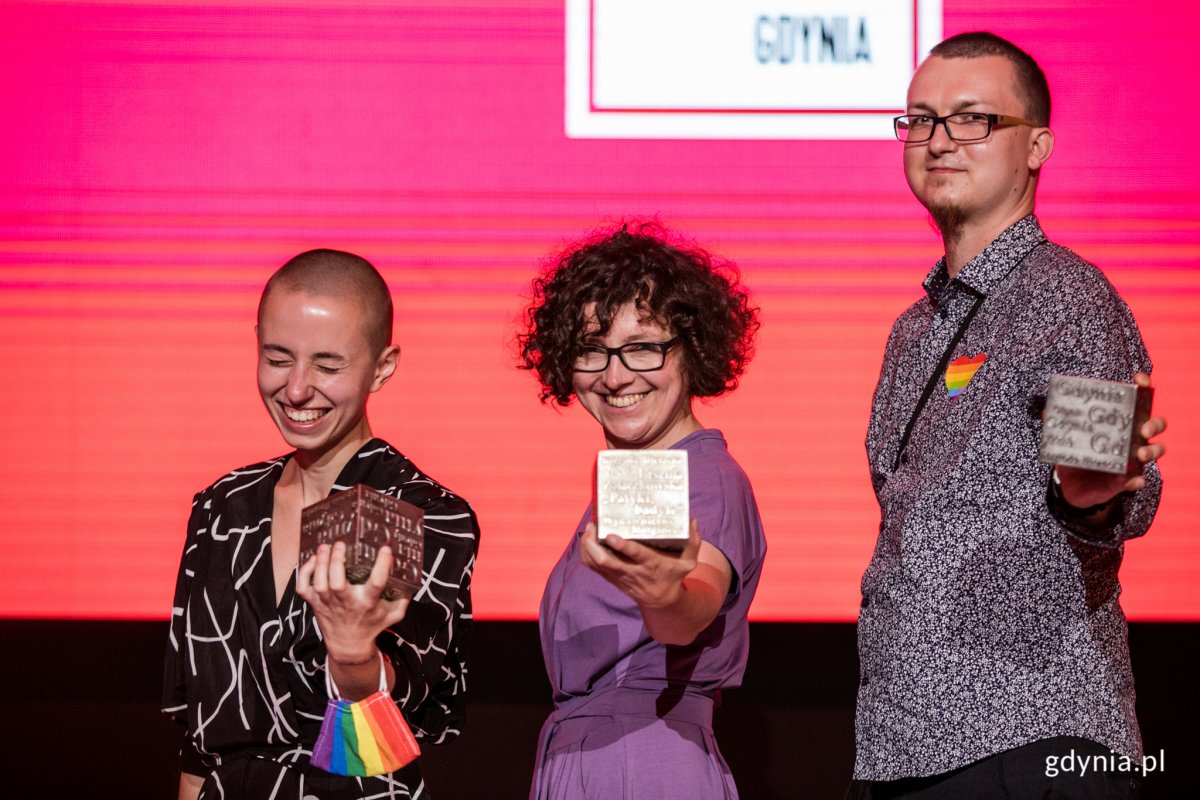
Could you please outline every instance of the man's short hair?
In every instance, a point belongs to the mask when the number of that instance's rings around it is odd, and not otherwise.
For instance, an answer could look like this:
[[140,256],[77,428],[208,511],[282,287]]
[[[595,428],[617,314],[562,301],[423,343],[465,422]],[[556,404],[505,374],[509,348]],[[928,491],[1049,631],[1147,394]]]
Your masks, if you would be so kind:
[[359,301],[364,312],[362,320],[367,340],[376,356],[392,343],[393,305],[387,284],[372,264],[362,257],[343,251],[328,249],[314,249],[295,256],[276,271],[263,289],[258,310],[258,318],[261,324],[262,311],[269,293],[274,289],[297,290],[320,296],[351,297]]
[[1029,119],[1042,125],[1050,125],[1051,103],[1049,86],[1044,72],[1032,56],[1008,40],[989,32],[966,32],[949,38],[934,47],[930,52],[930,56],[937,56],[948,59],[998,56],[1008,59],[1014,66],[1016,77],[1016,94],[1025,103],[1024,115]]

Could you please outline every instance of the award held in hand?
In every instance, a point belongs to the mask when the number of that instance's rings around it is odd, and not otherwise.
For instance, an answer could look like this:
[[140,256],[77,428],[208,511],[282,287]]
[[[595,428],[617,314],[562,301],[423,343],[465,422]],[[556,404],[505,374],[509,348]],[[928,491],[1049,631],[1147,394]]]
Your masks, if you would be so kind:
[[1136,457],[1137,448],[1146,443],[1139,431],[1150,416],[1153,388],[1131,384],[1052,374],[1046,400],[1039,454],[1040,462],[1120,474],[1135,474],[1141,471],[1141,464]]
[[420,508],[366,486],[358,484],[302,509],[299,563],[303,564],[315,553],[319,545],[341,541],[346,543],[345,561],[347,578],[351,584],[366,583],[381,546],[390,546],[394,557],[391,572],[383,597],[390,600],[415,592],[421,586],[424,543],[424,513]]
[[602,540],[612,534],[662,549],[681,550],[687,542],[689,531],[689,496],[687,454],[684,450],[603,450],[598,453],[596,475],[596,507],[598,539]]

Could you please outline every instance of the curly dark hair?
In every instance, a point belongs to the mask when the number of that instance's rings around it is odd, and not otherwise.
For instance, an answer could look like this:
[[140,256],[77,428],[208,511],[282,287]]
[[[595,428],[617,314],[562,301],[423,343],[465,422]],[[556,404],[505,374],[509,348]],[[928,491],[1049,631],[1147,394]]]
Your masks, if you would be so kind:
[[561,252],[534,282],[532,302],[524,315],[525,331],[518,336],[522,369],[535,371],[542,385],[541,401],[553,399],[560,405],[568,405],[573,397],[573,365],[590,319],[584,311],[594,302],[600,337],[606,333],[619,309],[630,302],[680,339],[685,380],[691,397],[713,397],[735,388],[753,352],[753,340],[759,326],[758,309],[752,305],[735,266],[681,240],[655,222],[643,222],[599,232]]

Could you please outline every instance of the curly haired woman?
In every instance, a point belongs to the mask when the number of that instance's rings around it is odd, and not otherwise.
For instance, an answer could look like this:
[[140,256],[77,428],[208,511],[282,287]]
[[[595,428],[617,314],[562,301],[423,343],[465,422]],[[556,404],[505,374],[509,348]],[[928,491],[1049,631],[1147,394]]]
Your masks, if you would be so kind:
[[712,735],[712,709],[721,689],[741,684],[749,647],[747,613],[759,580],[766,544],[750,481],[728,452],[721,431],[704,428],[693,414],[693,398],[716,396],[734,388],[749,358],[759,321],[731,264],[716,263],[706,252],[681,244],[658,225],[646,224],[593,236],[562,253],[534,286],[534,297],[521,338],[523,366],[535,372],[542,384],[542,400],[568,405],[574,397],[601,424],[606,448],[684,450],[688,453],[691,535],[683,552],[670,553],[615,536],[598,539],[590,505],[549,578],[540,609],[541,642],[557,708],[543,727],[531,796],[535,800],[597,798],[737,798],[736,786]]

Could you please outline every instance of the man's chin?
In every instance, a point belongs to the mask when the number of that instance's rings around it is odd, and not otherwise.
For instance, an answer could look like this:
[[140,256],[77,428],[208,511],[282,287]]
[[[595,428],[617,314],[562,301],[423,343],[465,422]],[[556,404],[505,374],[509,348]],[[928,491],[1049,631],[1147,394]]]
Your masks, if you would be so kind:
[[944,241],[955,241],[961,238],[966,221],[966,214],[960,206],[954,205],[931,205],[927,207],[932,225],[940,234]]

